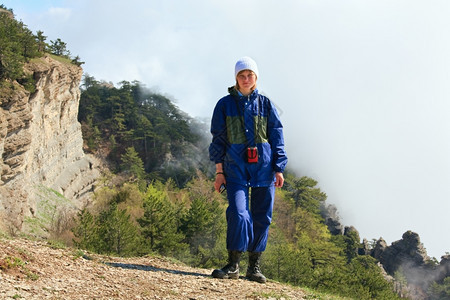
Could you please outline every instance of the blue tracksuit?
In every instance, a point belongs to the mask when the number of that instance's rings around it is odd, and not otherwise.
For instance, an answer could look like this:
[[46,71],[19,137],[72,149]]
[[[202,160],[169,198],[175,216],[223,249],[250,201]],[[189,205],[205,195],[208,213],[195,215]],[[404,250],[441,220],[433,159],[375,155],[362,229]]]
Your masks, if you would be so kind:
[[[283,172],[287,162],[287,158],[284,148],[283,128],[276,109],[268,98],[259,94],[256,89],[251,95],[245,97],[240,95],[234,87],[229,89],[230,94],[219,100],[215,107],[211,123],[212,142],[209,147],[210,159],[216,163],[222,163],[227,183],[227,194],[229,205],[227,209],[227,249],[232,250],[260,252],[264,251],[266,246],[269,226],[271,222],[274,197],[274,172]],[[247,163],[247,150],[250,146],[258,148],[258,163]],[[251,193],[248,187],[252,188]]]

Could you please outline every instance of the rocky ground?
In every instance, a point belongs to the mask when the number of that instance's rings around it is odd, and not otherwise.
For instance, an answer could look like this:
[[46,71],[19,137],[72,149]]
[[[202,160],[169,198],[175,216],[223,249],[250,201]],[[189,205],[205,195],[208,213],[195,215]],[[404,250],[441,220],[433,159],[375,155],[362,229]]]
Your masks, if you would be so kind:
[[150,257],[130,258],[122,258],[96,255],[69,248],[51,247],[47,242],[18,239],[11,240],[5,239],[0,239],[0,299],[313,299],[300,289],[270,281],[265,284],[261,284],[249,281],[242,277],[238,280],[218,280],[210,277],[212,270],[192,268],[165,258]]

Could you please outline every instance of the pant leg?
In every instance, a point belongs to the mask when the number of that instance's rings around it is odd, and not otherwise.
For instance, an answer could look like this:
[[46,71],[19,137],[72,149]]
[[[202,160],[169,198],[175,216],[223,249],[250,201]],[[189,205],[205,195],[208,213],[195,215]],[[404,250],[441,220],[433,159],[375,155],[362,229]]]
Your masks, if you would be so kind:
[[248,248],[249,242],[253,237],[252,220],[249,211],[249,189],[245,186],[232,183],[227,183],[227,196],[229,205],[226,211],[227,225],[227,249],[246,252]]
[[263,252],[266,248],[268,237],[269,227],[271,223],[273,207],[275,192],[275,188],[273,184],[267,187],[262,187],[252,188],[251,195],[251,205],[250,209],[253,222],[253,239],[251,239],[249,244],[248,251],[255,252]]

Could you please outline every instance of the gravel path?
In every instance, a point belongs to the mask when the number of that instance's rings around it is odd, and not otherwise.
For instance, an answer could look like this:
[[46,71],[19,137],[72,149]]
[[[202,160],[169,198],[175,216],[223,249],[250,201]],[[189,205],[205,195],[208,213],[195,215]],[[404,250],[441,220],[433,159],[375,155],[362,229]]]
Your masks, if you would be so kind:
[[265,284],[261,284],[249,281],[241,277],[239,280],[223,280],[213,279],[210,275],[213,270],[193,268],[172,261],[166,258],[151,257],[129,258],[121,258],[89,254],[83,257],[82,252],[70,248],[56,249],[51,247],[45,242],[20,239],[9,240],[3,239],[0,242],[0,299],[209,299],[304,299],[305,293],[300,289],[270,281]]

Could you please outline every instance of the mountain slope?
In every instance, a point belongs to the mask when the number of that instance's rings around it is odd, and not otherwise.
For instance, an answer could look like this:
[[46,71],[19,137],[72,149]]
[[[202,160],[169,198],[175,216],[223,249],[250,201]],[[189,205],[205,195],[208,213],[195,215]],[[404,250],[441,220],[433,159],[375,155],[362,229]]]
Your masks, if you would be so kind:
[[275,282],[264,284],[255,283],[242,278],[238,280],[218,280],[210,277],[211,270],[193,268],[158,257],[122,258],[94,255],[84,255],[79,251],[68,248],[59,248],[51,247],[45,242],[17,239],[13,240],[0,240],[0,299],[17,299],[21,297],[27,299],[306,299],[306,293],[300,289]]

